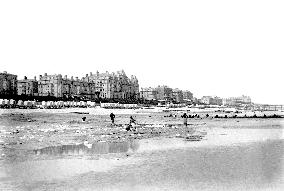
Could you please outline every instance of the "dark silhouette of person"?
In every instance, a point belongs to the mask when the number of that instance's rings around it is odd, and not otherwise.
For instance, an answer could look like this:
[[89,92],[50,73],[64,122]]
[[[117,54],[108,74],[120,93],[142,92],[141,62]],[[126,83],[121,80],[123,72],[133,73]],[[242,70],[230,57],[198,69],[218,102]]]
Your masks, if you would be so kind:
[[134,125],[136,124],[136,120],[131,116],[130,117],[130,122],[128,126],[128,129],[125,129],[128,130],[129,129],[130,130],[134,130],[135,132],[136,129]]
[[112,123],[113,125],[114,123],[115,115],[112,113],[111,112],[110,116]]
[[137,122],[136,121],[131,115],[130,118],[130,124]]
[[187,125],[187,114],[185,113],[180,117],[185,118],[183,119],[183,123],[186,127]]

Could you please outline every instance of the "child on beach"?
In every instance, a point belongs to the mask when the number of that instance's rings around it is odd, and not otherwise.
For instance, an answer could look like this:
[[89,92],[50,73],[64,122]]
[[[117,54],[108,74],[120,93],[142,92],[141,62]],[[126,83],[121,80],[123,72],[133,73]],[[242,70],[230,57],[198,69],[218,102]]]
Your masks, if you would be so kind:
[[131,115],[130,117],[130,122],[126,129],[128,131],[132,130],[136,130],[135,125],[136,125],[136,121]]

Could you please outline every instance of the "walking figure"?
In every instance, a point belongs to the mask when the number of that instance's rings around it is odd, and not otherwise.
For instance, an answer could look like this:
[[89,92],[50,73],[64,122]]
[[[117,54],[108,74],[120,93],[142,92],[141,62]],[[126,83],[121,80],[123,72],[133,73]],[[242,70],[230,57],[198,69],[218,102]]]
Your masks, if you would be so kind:
[[135,127],[136,121],[131,115],[130,118],[130,122],[128,126],[126,128],[127,131],[134,130],[135,132],[136,128]]
[[112,113],[111,112],[110,116],[112,123],[113,125],[114,123],[115,115]]
[[131,116],[130,117],[130,124],[133,124],[134,122],[134,125],[136,120]]
[[185,118],[183,119],[183,123],[186,127],[187,125],[187,114],[185,113],[180,117]]

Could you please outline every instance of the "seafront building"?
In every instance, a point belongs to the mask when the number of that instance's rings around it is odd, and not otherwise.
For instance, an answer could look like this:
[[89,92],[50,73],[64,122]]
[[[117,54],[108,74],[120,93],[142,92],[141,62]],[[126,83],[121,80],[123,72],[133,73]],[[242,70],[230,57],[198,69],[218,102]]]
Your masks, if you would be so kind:
[[181,90],[177,88],[176,88],[172,90],[172,100],[175,102],[179,103],[183,102],[184,98],[183,100],[183,94],[182,90]]
[[[61,74],[47,75],[47,73],[46,72],[43,76],[41,75],[39,76],[38,87],[39,96],[52,96],[58,98],[64,98],[85,96],[85,92],[84,90],[89,88],[84,86],[83,80],[82,82],[77,76],[75,79],[72,76],[69,80],[66,75],[63,78]],[[88,91],[89,95],[93,92]]]
[[0,96],[13,96],[17,95],[17,75],[7,73],[5,70],[3,73],[0,73]]
[[219,97],[215,96],[216,97],[210,96],[203,96],[200,100],[201,103],[209,105],[222,105],[222,103],[223,99]]
[[193,95],[190,91],[186,90],[184,91],[177,88],[175,88],[173,89],[167,86],[163,85],[164,86],[159,86],[154,88],[150,87],[146,88],[141,88],[140,94],[140,98],[143,100],[154,100],[166,102],[172,102],[181,103],[191,101],[189,102],[193,101]]
[[172,100],[172,88],[169,87],[164,85],[162,86],[160,86],[156,87],[157,95],[157,100],[173,101]]
[[105,99],[132,99],[134,100],[139,98],[139,86],[138,79],[133,75],[129,79],[123,70],[116,73],[108,73],[110,72],[102,73],[96,72],[95,74],[91,73],[80,79],[77,77],[73,78],[73,75],[70,79],[65,76],[63,78],[61,74],[56,75],[47,75],[45,72],[44,76],[40,75],[38,83],[38,92],[39,96],[53,96],[59,98],[71,98],[92,99],[100,98]]
[[137,77],[133,75],[132,74],[130,78],[125,74],[124,70],[122,70],[115,73],[109,73],[108,71],[104,73],[99,73],[98,71],[94,74],[90,73],[90,75],[85,77],[90,81],[94,82],[95,84],[97,94],[102,98],[113,99],[138,99],[139,97],[139,85]]
[[183,95],[183,100],[188,101],[192,101],[193,99],[193,93],[188,90],[184,90],[186,91],[182,91]]
[[213,101],[212,105],[222,105],[222,103],[223,99],[219,97],[215,96],[213,99]]
[[206,104],[208,105],[212,103],[213,99],[211,96],[203,96],[200,100],[201,103]]
[[20,95],[34,96],[38,96],[38,81],[37,81],[35,76],[34,79],[27,79],[26,75],[23,80],[18,80],[17,85],[17,94]]
[[140,95],[141,99],[144,100],[157,100],[157,92],[155,88],[149,87],[147,88],[141,88]]
[[235,97],[225,98],[222,100],[223,104],[223,105],[230,106],[236,106],[244,104],[251,104],[252,102],[251,103],[251,98],[248,96],[243,95],[239,97]]

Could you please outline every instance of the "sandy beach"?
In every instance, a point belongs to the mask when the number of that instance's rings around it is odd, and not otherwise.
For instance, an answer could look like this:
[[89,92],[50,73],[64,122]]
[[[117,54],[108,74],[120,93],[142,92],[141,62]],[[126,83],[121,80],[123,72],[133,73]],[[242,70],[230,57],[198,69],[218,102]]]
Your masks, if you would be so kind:
[[[206,118],[204,113],[200,113],[200,118],[188,118],[188,126],[184,126],[180,113],[173,113],[174,117],[168,117],[169,113],[135,109],[115,110],[96,108],[74,108],[72,109],[57,109],[47,110],[43,109],[27,110],[12,109],[8,110],[0,110],[0,190],[280,190],[283,186],[283,155],[284,137],[283,132],[284,122],[283,118],[214,118],[215,114],[224,115],[224,113],[210,113],[210,117]],[[126,131],[125,128],[129,122],[130,115],[134,117],[137,122],[136,131]],[[115,125],[111,124],[109,117],[110,112],[116,113]],[[82,117],[86,117],[86,121],[82,122]]]

